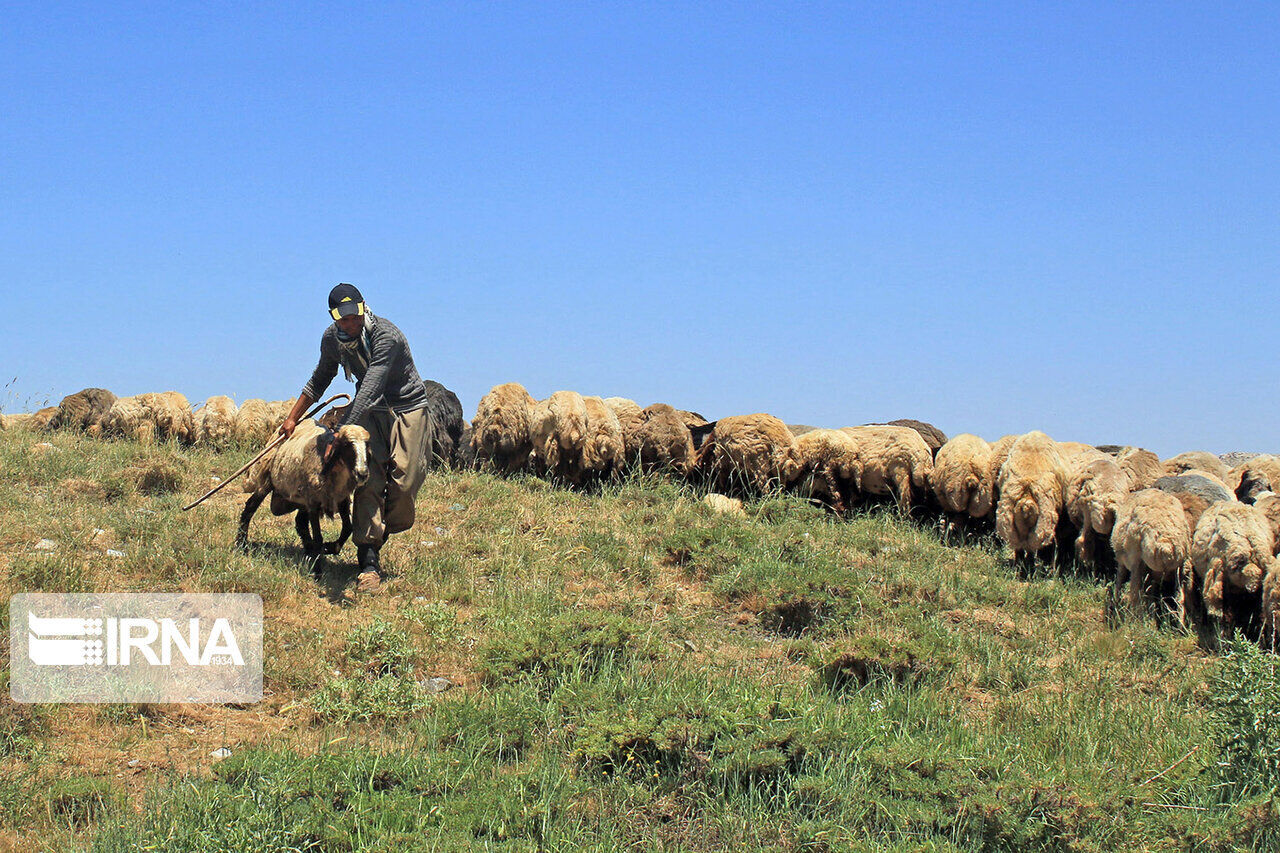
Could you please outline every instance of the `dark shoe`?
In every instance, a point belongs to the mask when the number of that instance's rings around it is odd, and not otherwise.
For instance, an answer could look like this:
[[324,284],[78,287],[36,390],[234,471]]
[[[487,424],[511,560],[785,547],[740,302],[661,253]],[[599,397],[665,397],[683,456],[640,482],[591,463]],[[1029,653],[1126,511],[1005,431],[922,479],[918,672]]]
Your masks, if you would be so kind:
[[379,548],[374,546],[366,545],[359,545],[357,548],[357,559],[359,571],[362,574],[366,572],[374,572],[380,574]]

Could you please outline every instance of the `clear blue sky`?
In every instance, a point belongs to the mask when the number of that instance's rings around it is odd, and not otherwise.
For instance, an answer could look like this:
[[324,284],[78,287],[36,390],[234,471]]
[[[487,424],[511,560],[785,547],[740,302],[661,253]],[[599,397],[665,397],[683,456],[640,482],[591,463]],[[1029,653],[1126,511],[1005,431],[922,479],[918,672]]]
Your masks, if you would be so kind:
[[469,416],[490,385],[519,380],[540,398],[559,388],[672,403],[713,417],[766,410],[788,421],[832,426],[911,416],[990,438],[1039,427],[1059,439],[1142,444],[1167,455],[1185,450],[1280,450],[1275,380],[1280,233],[1280,8],[1273,4],[801,4],[417,3],[361,4],[10,3],[0,26],[0,240],[9,324],[0,360],[8,410],[94,384],[124,394],[176,388],[197,402],[211,395],[293,397],[315,364],[329,287],[347,280],[408,334],[420,371],[457,391]]

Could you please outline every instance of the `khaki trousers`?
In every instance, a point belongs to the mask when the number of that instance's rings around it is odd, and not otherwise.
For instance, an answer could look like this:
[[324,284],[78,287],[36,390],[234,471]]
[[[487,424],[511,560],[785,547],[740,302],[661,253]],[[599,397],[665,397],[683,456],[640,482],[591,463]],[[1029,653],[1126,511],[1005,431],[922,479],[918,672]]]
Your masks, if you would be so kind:
[[359,422],[371,434],[368,446],[368,480],[353,495],[353,539],[356,544],[381,547],[387,536],[410,529],[415,521],[415,498],[425,478],[431,421],[426,407],[399,415],[392,411],[368,411]]

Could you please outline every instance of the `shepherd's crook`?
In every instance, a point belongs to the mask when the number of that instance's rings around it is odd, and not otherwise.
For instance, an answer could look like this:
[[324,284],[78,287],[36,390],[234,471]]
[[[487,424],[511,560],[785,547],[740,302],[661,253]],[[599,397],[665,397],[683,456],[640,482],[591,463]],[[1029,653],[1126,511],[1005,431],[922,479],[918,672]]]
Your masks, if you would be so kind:
[[[242,467],[230,475],[199,498],[191,503],[183,507],[182,511],[187,511],[202,503],[248,469],[268,452],[285,440],[287,436],[280,434]],[[303,415],[303,419],[310,417],[320,409],[341,398],[350,403],[351,398],[349,394],[339,393],[315,405]]]

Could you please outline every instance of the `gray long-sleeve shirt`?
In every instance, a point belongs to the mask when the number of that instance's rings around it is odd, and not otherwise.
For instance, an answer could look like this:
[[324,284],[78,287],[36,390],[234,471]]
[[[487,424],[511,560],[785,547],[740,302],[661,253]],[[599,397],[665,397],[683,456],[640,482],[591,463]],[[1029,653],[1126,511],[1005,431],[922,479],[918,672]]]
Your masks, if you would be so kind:
[[367,369],[354,359],[347,363],[341,361],[345,354],[339,345],[337,323],[331,324],[322,335],[319,363],[301,393],[318,401],[332,381],[341,364],[356,378],[356,395],[341,424],[357,423],[371,407],[386,405],[400,415],[424,407],[428,401],[426,389],[416,369],[409,346],[402,332],[392,323],[369,312],[369,356]]

